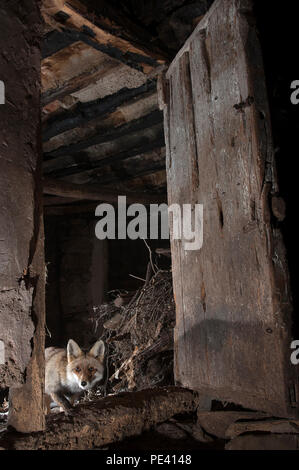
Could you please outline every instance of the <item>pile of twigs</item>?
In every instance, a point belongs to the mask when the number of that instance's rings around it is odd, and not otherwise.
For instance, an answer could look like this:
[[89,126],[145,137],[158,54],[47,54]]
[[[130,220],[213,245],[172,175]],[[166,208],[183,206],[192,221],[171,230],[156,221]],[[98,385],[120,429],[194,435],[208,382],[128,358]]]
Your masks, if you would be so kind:
[[[175,309],[173,295],[171,271],[160,270],[150,262],[148,266],[146,278],[143,286],[134,293],[118,292],[117,300],[112,301],[96,308],[93,319],[96,332],[104,325],[103,339],[106,343],[109,349],[107,364],[107,376],[105,386],[105,393],[113,393],[128,390],[138,390],[154,386],[169,385],[173,384],[173,330],[175,322]],[[118,300],[126,298],[125,303]]]

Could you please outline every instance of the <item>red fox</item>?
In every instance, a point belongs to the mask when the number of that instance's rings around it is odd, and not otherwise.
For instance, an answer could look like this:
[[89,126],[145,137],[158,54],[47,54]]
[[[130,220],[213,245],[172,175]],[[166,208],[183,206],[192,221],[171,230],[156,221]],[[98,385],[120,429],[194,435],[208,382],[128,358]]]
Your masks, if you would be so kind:
[[46,348],[45,353],[46,364],[45,375],[45,387],[47,410],[48,412],[51,399],[59,405],[63,409],[66,414],[72,414],[74,402],[82,395],[84,391],[92,389],[95,385],[103,379],[104,373],[104,366],[105,346],[102,340],[98,340],[88,352],[83,352],[76,342],[70,338],[66,349],[60,349],[53,347]]

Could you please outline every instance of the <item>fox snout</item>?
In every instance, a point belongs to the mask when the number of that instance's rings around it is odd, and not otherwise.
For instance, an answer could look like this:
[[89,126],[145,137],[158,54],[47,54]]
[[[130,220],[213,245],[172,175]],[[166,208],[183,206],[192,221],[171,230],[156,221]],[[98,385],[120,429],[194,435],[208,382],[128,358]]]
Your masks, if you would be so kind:
[[80,388],[84,390],[89,390],[98,382],[103,378],[103,367],[101,364],[95,365],[87,364],[86,367],[77,366],[72,369],[72,373]]

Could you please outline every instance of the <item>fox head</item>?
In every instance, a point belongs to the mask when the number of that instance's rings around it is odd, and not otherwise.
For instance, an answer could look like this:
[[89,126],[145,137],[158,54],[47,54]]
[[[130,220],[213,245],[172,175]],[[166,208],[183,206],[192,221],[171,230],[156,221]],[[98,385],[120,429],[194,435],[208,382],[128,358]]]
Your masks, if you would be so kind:
[[97,383],[103,379],[104,373],[104,366],[105,346],[103,340],[98,340],[88,352],[84,353],[74,340],[70,339],[67,345],[67,375],[70,380],[74,382],[83,390],[91,390]]

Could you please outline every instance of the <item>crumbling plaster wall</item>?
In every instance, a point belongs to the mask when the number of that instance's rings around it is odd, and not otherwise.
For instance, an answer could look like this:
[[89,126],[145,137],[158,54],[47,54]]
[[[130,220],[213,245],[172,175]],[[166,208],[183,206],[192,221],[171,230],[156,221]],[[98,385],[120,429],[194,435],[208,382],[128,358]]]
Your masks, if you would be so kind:
[[43,398],[44,378],[44,272],[42,202],[41,175],[40,114],[40,47],[42,28],[38,2],[34,0],[25,0],[21,2],[2,0],[0,6],[1,29],[0,34],[0,79],[5,85],[5,104],[0,105],[0,297],[0,338],[4,352],[0,366],[0,389],[10,387],[10,405],[9,424],[22,432],[38,431],[44,428]]

